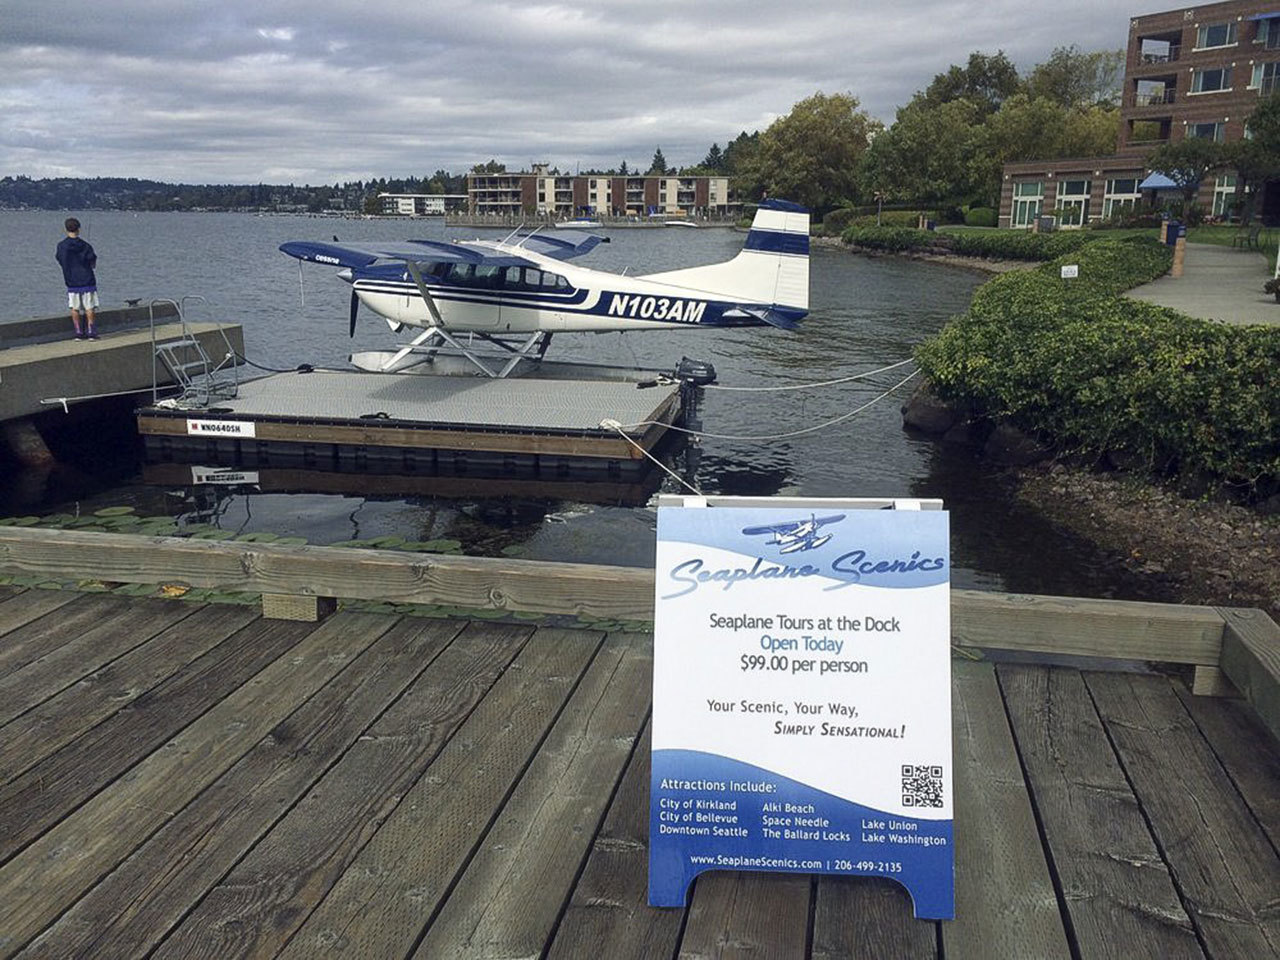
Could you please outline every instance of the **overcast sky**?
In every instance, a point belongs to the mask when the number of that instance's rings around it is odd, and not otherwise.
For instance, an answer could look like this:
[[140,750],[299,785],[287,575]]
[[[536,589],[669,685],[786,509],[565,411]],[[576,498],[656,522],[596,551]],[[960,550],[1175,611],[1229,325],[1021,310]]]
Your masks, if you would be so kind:
[[1130,16],[1166,8],[1157,0],[1133,8],[1115,0],[842,0],[591,0],[581,3],[436,2],[428,0],[0,0],[0,176],[129,176],[187,183],[325,183],[381,176],[427,175],[439,168],[460,172],[493,157],[518,170],[544,159],[564,169],[647,164],[658,146],[672,165],[698,163],[713,141],[723,145],[742,131],[760,130],[813,92],[851,92],[871,115],[891,123],[896,109],[951,63],[965,63],[970,52],[1004,50],[1023,72],[1061,45],[1075,44],[1086,51],[1124,47]]

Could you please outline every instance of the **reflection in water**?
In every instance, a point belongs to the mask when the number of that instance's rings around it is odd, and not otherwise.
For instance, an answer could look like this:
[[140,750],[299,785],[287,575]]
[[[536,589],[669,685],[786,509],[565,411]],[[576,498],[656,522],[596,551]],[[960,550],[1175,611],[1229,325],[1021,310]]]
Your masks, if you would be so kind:
[[[552,478],[519,484],[475,475],[435,477],[260,469],[253,484],[193,483],[190,464],[140,464],[134,439],[110,440],[91,434],[55,449],[63,466],[51,473],[0,477],[0,514],[85,514],[106,506],[129,505],[142,515],[166,515],[235,532],[265,531],[325,543],[378,536],[458,539],[469,554],[511,552],[537,559],[640,565],[653,562],[655,516],[649,502],[653,491],[682,492],[684,487],[657,469],[633,485],[599,485]],[[1087,548],[1015,505],[1001,477],[962,450],[946,448],[903,432],[899,408],[908,388],[829,428],[800,433],[849,414],[900,379],[895,371],[836,386],[769,392],[708,389],[700,412],[706,433],[699,443],[661,453],[672,469],[706,494],[832,497],[941,497],[951,512],[956,585],[1055,594],[1136,593]],[[112,268],[112,297],[204,295],[210,318],[242,323],[251,360],[287,370],[303,363],[344,368],[349,350],[386,350],[398,342],[381,322],[361,322],[352,341],[345,336],[348,288],[326,271],[306,271],[306,307],[298,304],[298,264],[275,251],[287,239],[326,239],[336,230],[331,222],[307,218],[196,214],[96,214],[91,219],[92,241]],[[855,257],[843,251],[814,247],[811,268],[811,314],[794,335],[763,329],[619,335],[558,335],[551,357],[672,369],[682,354],[713,362],[723,387],[794,387],[863,373],[910,357],[914,347],[966,306],[981,275],[937,264]],[[744,234],[726,230],[618,231],[590,257],[602,269],[648,272],[724,260],[741,248]],[[47,269],[42,259],[50,214],[18,211],[0,217],[0,238],[15,259],[0,277],[0,299],[15,316],[51,315],[62,308],[27,279]],[[475,230],[447,230],[436,222],[344,221],[339,232],[348,241],[475,235]],[[166,255],[166,250],[188,246],[194,236],[203,247],[195,269]],[[115,414],[116,426],[130,426],[130,415]]]

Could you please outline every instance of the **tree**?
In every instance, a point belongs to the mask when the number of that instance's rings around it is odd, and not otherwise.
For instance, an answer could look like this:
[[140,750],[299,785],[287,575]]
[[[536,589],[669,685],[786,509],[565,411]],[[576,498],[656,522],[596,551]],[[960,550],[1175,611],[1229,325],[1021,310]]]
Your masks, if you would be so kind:
[[1048,60],[1035,67],[1027,80],[1026,91],[1029,96],[1045,98],[1064,107],[1089,106],[1096,105],[1117,106],[1124,66],[1124,52],[1119,50],[1084,53],[1075,45],[1055,48]]
[[625,160],[623,160],[620,165],[618,172],[620,176],[625,176],[629,175],[629,171],[628,166]]
[[924,100],[926,106],[935,107],[961,99],[968,99],[981,107],[984,113],[991,113],[998,109],[1005,99],[1017,92],[1021,83],[1015,66],[1001,50],[992,56],[972,51],[965,66],[952,65],[946,72],[936,75],[924,92],[916,94],[916,99]]
[[981,124],[983,107],[972,100],[962,98],[930,107],[924,100],[915,100],[900,110],[892,127],[875,137],[865,153],[863,191],[878,191],[892,199],[913,201],[930,205],[982,197],[984,204],[995,189],[974,178],[985,143]]
[[482,174],[497,174],[506,172],[506,168],[505,164],[500,163],[494,159],[491,159],[484,163],[475,165],[471,169],[471,173]]
[[667,171],[667,163],[659,146],[655,151],[648,173],[651,174],[665,174]]
[[777,120],[760,136],[757,186],[770,195],[793,200],[809,207],[817,218],[856,195],[859,162],[871,139],[882,126],[858,108],[860,102],[850,94],[825,95],[820,92],[795,104],[788,115]]
[[1189,138],[1176,143],[1165,143],[1149,157],[1148,164],[1151,169],[1164,175],[1182,190],[1185,201],[1189,204],[1194,201],[1199,185],[1209,173],[1226,165],[1230,161],[1223,145],[1206,138]]
[[718,144],[719,143],[713,143],[701,165],[708,170],[718,172],[724,169],[725,161],[725,157]]

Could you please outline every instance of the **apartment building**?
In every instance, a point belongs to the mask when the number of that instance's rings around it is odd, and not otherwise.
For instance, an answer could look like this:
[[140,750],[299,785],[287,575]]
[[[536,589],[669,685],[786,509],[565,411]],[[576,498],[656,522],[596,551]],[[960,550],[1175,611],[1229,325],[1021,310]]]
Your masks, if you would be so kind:
[[[1280,90],[1280,2],[1229,1],[1134,17],[1130,22],[1116,154],[1112,157],[1013,163],[1004,166],[999,215],[1000,226],[1029,227],[1040,214],[1054,214],[1063,227],[1080,226],[1134,204],[1162,188],[1162,178],[1151,174],[1144,161],[1158,146],[1197,137],[1228,143],[1246,136],[1246,120],[1261,98]],[[1228,218],[1236,200],[1237,179],[1228,171],[1201,182],[1197,202],[1213,217]],[[1280,215],[1280,189],[1269,189],[1262,213]]]
[[473,215],[572,217],[586,215],[632,216],[722,216],[730,211],[729,181],[726,177],[647,175],[642,176],[578,175],[561,175],[540,164],[528,172],[468,175],[468,211]]
[[379,213],[385,215],[420,216],[439,216],[465,209],[468,199],[466,194],[404,194],[378,193]]

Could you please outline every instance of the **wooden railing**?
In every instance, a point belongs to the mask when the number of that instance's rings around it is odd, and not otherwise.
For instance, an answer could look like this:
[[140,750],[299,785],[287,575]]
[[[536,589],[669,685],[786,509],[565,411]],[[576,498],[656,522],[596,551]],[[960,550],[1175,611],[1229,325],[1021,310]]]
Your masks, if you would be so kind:
[[[450,605],[467,608],[652,621],[656,578],[651,569],[496,558],[425,555],[361,549],[210,541],[32,528],[0,527],[0,574],[77,579],[89,576],[126,583],[181,584],[210,589],[262,593],[268,614],[272,603],[299,601],[318,610],[327,598]],[[952,591],[952,642],[962,647],[1191,665],[1196,673],[1193,688],[1198,693],[1241,693],[1280,737],[1280,628],[1261,610],[994,593],[957,589]]]

